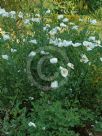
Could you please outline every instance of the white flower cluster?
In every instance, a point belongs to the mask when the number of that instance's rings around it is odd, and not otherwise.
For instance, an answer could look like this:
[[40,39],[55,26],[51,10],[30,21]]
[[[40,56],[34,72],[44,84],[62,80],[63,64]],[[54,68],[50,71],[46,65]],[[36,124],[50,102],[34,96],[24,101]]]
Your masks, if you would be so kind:
[[[71,38],[66,36],[65,39],[60,37],[59,35],[64,33],[62,32],[66,31],[69,35],[70,30],[71,31],[70,35],[74,36],[74,32],[76,32],[80,31],[80,26],[72,22],[70,22],[68,18],[64,18],[64,15],[58,15],[57,18],[57,25],[53,27],[51,25],[53,24],[47,24],[49,23],[43,25],[43,31],[46,32],[47,38],[48,41],[49,39],[49,44],[59,47],[67,47],[71,46],[76,48],[80,46],[81,46],[85,47],[87,51],[90,51],[97,47],[102,47],[101,45],[101,41],[99,40],[94,36],[90,36],[84,40],[76,41],[73,39],[75,38],[71,39]],[[17,17],[18,17],[23,21],[23,25],[28,25],[31,23],[39,23],[41,22],[41,18],[40,14],[37,14],[33,17],[24,18],[24,14],[20,11],[21,12],[17,13],[14,11],[8,12],[4,9],[0,8],[0,16],[5,17],[9,17],[14,19]],[[66,79],[69,75],[69,69],[74,70],[75,67],[74,64],[73,64],[69,62],[65,67],[61,65],[58,68],[60,74],[63,79],[66,80]],[[11,39],[12,33],[11,36],[9,32],[2,31],[0,28],[0,40],[2,39],[5,41],[11,40]],[[80,62],[87,64],[89,64],[90,60],[90,59],[86,54],[82,53],[80,57]],[[57,57],[53,57],[49,59],[49,61],[53,66],[58,65],[59,60]],[[24,37],[23,42],[27,42],[32,45],[37,45],[38,43],[39,42],[35,39],[30,38],[30,40],[26,40]],[[51,88],[58,88],[59,86],[59,82],[56,80],[55,80],[50,83]],[[1,55],[1,58],[5,60],[9,60],[10,58],[10,56],[5,53]],[[28,56],[28,57],[32,58],[32,57],[36,56],[37,52],[31,50]],[[12,54],[17,52],[17,51],[16,47],[12,48],[10,48],[10,51]],[[50,53],[43,50],[41,50],[40,53],[40,55],[47,55]],[[28,125],[36,128],[36,127],[35,123],[31,122],[29,122]],[[89,23],[94,24],[98,23],[97,22],[96,20],[90,20]],[[45,15],[47,15],[51,13],[51,12],[49,9],[45,11]],[[18,44],[20,41],[17,37],[16,40]],[[33,97],[29,97],[30,100],[33,100]],[[99,59],[102,63],[102,57],[101,57]],[[79,19],[80,22],[84,21],[82,20],[84,19]],[[35,32],[33,32],[34,35],[32,36],[35,36]],[[19,70],[18,72],[20,72]],[[80,36],[81,38],[81,35]]]
[[55,38],[51,39],[50,38],[49,43],[59,47],[67,47],[73,45],[73,42],[72,41],[62,40],[59,38],[53,39]]
[[21,13],[21,11],[17,13],[16,11],[12,11],[8,12],[4,9],[3,10],[0,6],[0,16],[5,17],[9,17],[15,19],[17,18],[15,17],[19,17],[21,19],[24,19],[24,23],[25,24],[27,25],[30,24],[30,20],[32,22],[40,23],[41,19],[40,20],[40,15],[38,14],[34,15],[37,16],[35,18],[25,19],[24,18],[24,15],[22,11]]

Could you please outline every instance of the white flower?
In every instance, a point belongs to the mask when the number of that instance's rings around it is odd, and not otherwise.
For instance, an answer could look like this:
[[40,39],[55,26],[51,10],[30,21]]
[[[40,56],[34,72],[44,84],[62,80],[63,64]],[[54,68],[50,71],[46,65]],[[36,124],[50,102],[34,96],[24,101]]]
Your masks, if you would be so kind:
[[50,9],[48,9],[45,14],[50,14],[51,13]]
[[63,21],[65,23],[69,21],[69,19],[68,18],[64,18]]
[[21,41],[25,42],[27,40],[23,38],[23,40]]
[[8,34],[4,34],[2,35],[3,37],[4,42],[5,41],[10,39],[10,36]]
[[42,19],[38,18],[31,18],[32,23],[33,22],[40,23],[40,20]]
[[36,128],[36,127],[35,123],[31,122],[29,122],[28,125],[29,127],[33,127]]
[[29,53],[29,57],[34,57],[36,54],[36,52],[32,51]]
[[54,81],[52,82],[51,83],[51,88],[58,88],[58,81]]
[[86,41],[84,41],[83,44],[87,49],[89,51],[96,47],[97,45],[94,43]]
[[81,43],[75,43],[74,42],[73,47],[77,47],[81,45]]
[[7,12],[5,12],[1,15],[4,17],[9,17],[9,13]]
[[23,18],[23,13],[20,11],[18,14],[19,19],[20,18]]
[[17,13],[15,11],[11,11],[9,12],[11,15],[15,15]]
[[34,100],[34,97],[29,97],[30,100]]
[[60,22],[60,27],[67,27],[67,25],[62,22],[61,24]]
[[4,8],[3,10],[0,6],[0,15],[4,14],[6,12]]
[[97,22],[95,19],[94,20],[90,20],[91,25],[92,24],[96,24]]
[[90,36],[88,40],[91,41],[95,41],[96,38],[94,36]]
[[48,55],[49,53],[50,52],[45,52],[43,49],[40,53],[43,55]]
[[15,18],[16,16],[16,12],[15,11],[11,11],[10,13],[9,11],[9,14],[11,18]]
[[36,39],[32,39],[34,40],[30,40],[29,43],[37,44],[37,43]]
[[102,61],[102,57],[101,56],[100,61]]
[[81,57],[80,61],[86,63],[90,62],[89,61],[89,60],[85,54],[82,54]]
[[85,41],[83,43],[84,46],[88,46],[91,45],[91,42]]
[[73,45],[73,43],[74,42],[70,41],[63,40],[62,42],[62,46],[67,47]]
[[72,69],[74,69],[74,65],[71,63],[69,63],[66,65]]
[[55,29],[59,31],[62,29],[58,26],[56,26]]
[[64,19],[62,18],[65,16],[61,15],[58,15],[58,20]]
[[101,46],[101,41],[99,40],[94,41],[100,46]]
[[61,28],[57,26],[56,27],[51,30],[50,30],[49,34],[52,36],[55,36],[53,35],[57,34],[57,32],[61,30]]
[[35,14],[36,17],[40,17],[40,14]]
[[8,60],[9,56],[7,55],[2,55],[2,58],[6,60]]
[[17,50],[12,48],[11,47],[11,51],[12,53],[17,52]]
[[0,16],[7,17],[9,17],[9,12],[6,12],[4,8],[3,10],[0,6]]
[[56,28],[52,28],[54,29],[50,30],[49,34],[51,35],[55,35],[56,34],[58,30]]
[[29,19],[25,19],[24,22],[24,24],[28,25],[29,23],[30,25],[30,20]]
[[55,64],[59,61],[58,60],[57,58],[51,58],[50,61],[50,63]]
[[49,24],[45,24],[47,25],[43,27],[43,30],[46,31],[50,28],[50,25]]
[[73,25],[72,30],[78,30],[78,26],[74,26]]
[[68,75],[68,70],[67,69],[60,66],[61,74],[62,76],[66,78]]

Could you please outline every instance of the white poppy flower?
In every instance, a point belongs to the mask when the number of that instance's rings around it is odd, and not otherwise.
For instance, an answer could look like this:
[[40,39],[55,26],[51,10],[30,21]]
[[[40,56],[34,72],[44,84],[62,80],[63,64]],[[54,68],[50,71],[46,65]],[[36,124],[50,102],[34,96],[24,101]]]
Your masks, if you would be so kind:
[[96,24],[97,22],[95,18],[94,20],[90,20],[91,25],[92,24]]
[[10,11],[9,14],[11,18],[16,18],[16,12],[14,11]]
[[30,96],[29,99],[31,100],[35,100],[33,99],[35,98]]
[[87,39],[90,41],[95,41],[96,38],[93,36],[91,36]]
[[36,127],[35,123],[31,122],[29,122],[28,125],[29,127],[33,127],[36,128]]
[[50,14],[51,13],[50,9],[48,9],[45,14]]
[[65,23],[69,21],[69,19],[68,18],[64,18],[63,21]]
[[9,12],[5,12],[1,15],[4,17],[9,17]]
[[64,40],[62,42],[62,46],[67,47],[72,45],[73,44],[72,41],[68,41]]
[[31,18],[32,23],[33,22],[40,23],[41,19],[39,18]]
[[50,30],[49,34],[53,36],[53,35],[57,34],[58,30],[56,28],[52,28],[54,29]]
[[84,40],[83,44],[87,49],[89,51],[93,49],[93,48],[97,45],[91,42],[85,41]]
[[4,14],[6,12],[4,8],[3,10],[0,6],[0,15]]
[[81,43],[75,43],[74,42],[73,47],[77,47],[81,45]]
[[61,15],[58,15],[58,20],[64,19],[62,18],[65,16]]
[[100,61],[102,61],[102,57],[101,56]]
[[51,58],[50,61],[50,63],[55,64],[59,61],[58,60],[57,58]]
[[51,88],[58,88],[58,81],[54,81],[52,82],[51,83]]
[[8,34],[4,34],[2,35],[3,37],[4,42],[5,41],[10,39],[10,36]]
[[24,24],[28,25],[29,23],[30,25],[30,20],[29,19],[25,19],[24,22]]
[[49,24],[45,24],[47,25],[43,27],[44,32],[45,31],[49,31],[47,30],[51,27],[50,26]]
[[60,27],[67,27],[67,25],[63,23],[60,23]]
[[36,17],[40,17],[40,14],[35,14]]
[[82,54],[81,57],[80,61],[86,63],[90,62],[89,61],[89,60],[85,54]]
[[67,69],[60,66],[61,74],[62,76],[66,78],[68,75],[68,70]]
[[34,57],[36,54],[36,52],[32,51],[29,53],[29,57]]
[[43,49],[40,53],[43,55],[48,55],[49,53],[50,52],[45,52]]
[[17,50],[12,48],[11,47],[11,51],[12,53],[17,52]]
[[9,56],[7,55],[2,55],[2,58],[6,60],[8,60]]
[[74,26],[73,25],[72,30],[78,30],[78,27],[80,26]]
[[32,39],[34,40],[30,40],[29,43],[37,44],[37,43],[36,39]]
[[69,63],[66,65],[72,69],[74,69],[74,65],[71,63]]
[[23,13],[20,11],[18,14],[19,19],[20,18],[23,18]]
[[98,44],[98,46],[102,47],[101,45],[101,41],[99,40],[94,41]]

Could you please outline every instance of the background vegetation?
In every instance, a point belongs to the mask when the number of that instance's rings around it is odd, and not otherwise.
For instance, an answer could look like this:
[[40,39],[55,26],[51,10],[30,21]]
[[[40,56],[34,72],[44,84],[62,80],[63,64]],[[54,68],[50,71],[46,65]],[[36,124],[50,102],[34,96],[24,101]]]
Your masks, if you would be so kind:
[[[102,130],[102,63],[100,59],[102,56],[102,48],[100,47],[95,48],[91,51],[87,51],[85,46],[81,46],[75,47],[71,46],[65,47],[61,47],[62,51],[66,52],[68,56],[70,61],[74,64],[75,69],[71,70],[71,74],[67,83],[62,87],[58,89],[49,91],[44,91],[33,86],[29,83],[26,71],[27,59],[29,53],[39,48],[39,46],[53,46],[53,44],[49,44],[49,32],[57,27],[61,27],[61,29],[58,33],[54,35],[55,39],[60,38],[66,40],[71,40],[75,43],[82,43],[87,40],[87,42],[90,36],[96,37],[93,43],[99,41],[102,46],[102,27],[101,23],[102,15],[102,0],[38,0],[7,0],[9,1],[0,0],[0,6],[5,9],[9,12],[13,10],[16,11],[16,17],[5,17],[0,16],[0,136],[7,136],[5,135],[14,136],[80,136],[90,136],[88,135],[96,136],[96,131],[101,134]],[[79,61],[82,54],[86,54],[89,59],[91,63],[86,64]],[[41,17],[43,17],[40,23],[33,22],[31,18],[36,18],[36,13],[40,14]],[[31,67],[32,73],[36,71],[35,67],[39,58],[42,57],[41,54],[37,56],[36,61],[33,62]],[[45,71],[47,67],[47,74],[59,66],[51,67],[48,62],[44,68]],[[60,26],[64,18],[68,18],[68,25],[65,21],[64,24],[68,26],[64,28]],[[7,40],[3,40],[3,34],[10,34],[11,39]],[[34,44],[28,42],[35,37],[38,42],[37,45],[32,45]],[[51,25],[47,32],[42,30],[47,24]],[[58,59],[61,60],[60,64],[64,63],[63,60],[55,51],[54,55],[57,55]],[[7,54],[10,58],[6,60],[1,57],[3,54]],[[23,18],[18,18],[19,11],[23,11]],[[98,19],[97,23],[91,25],[90,21],[95,21],[96,17]],[[58,15],[64,15],[63,19],[58,21]],[[46,12],[49,8],[51,10],[51,14],[46,15]],[[11,52],[11,49],[16,49],[16,52]],[[24,22],[28,21],[28,24],[24,23]],[[77,25],[79,29],[72,29],[77,28]],[[38,77],[37,73],[35,77]]]

